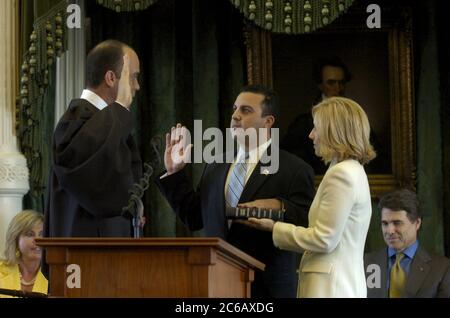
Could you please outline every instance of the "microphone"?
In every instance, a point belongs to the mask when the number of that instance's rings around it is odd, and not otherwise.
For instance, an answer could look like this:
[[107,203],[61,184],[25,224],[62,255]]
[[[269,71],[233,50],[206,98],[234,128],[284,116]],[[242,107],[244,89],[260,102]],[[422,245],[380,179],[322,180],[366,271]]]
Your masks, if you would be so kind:
[[271,219],[275,221],[284,221],[284,216],[285,210],[278,210],[259,208],[254,207],[254,208],[229,207],[228,207],[225,208],[225,214],[227,219],[238,219],[259,218],[257,219],[266,218]]

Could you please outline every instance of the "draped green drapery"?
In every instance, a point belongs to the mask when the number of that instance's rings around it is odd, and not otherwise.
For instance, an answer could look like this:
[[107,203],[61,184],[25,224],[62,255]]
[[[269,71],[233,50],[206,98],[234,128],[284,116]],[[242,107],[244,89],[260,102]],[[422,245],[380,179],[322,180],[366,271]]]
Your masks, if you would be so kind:
[[338,17],[347,11],[348,8],[353,4],[354,0],[230,0],[240,11],[248,19],[252,21],[258,26],[269,31],[277,33],[296,34],[308,33],[330,24]]
[[[278,33],[295,34],[309,33],[329,24],[342,14],[353,4],[354,0],[229,0],[247,19],[252,21],[258,26],[269,31]],[[135,11],[144,10],[153,4],[158,0],[97,0],[97,3],[117,12],[126,11]]]
[[26,157],[30,175],[30,191],[25,198],[25,206],[33,208],[39,211],[43,211],[44,198],[49,164],[51,137],[54,119],[54,102],[55,98],[54,81],[54,64],[56,57],[63,52],[65,45],[65,16],[67,5],[65,0],[29,0],[20,2],[21,22],[21,33],[20,50],[22,59],[20,85],[19,105],[17,111],[17,129],[21,150]]
[[152,5],[158,1],[159,0],[96,0],[97,4],[98,4],[113,10],[117,12],[128,12],[144,10],[148,9],[148,7]]

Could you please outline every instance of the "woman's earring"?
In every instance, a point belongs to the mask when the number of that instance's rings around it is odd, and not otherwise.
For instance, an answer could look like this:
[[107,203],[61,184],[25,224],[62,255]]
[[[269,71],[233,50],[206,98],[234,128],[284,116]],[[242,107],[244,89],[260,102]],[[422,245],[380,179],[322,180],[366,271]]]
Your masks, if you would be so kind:
[[16,249],[16,253],[15,254],[16,258],[20,258],[21,257],[21,253],[19,249]]

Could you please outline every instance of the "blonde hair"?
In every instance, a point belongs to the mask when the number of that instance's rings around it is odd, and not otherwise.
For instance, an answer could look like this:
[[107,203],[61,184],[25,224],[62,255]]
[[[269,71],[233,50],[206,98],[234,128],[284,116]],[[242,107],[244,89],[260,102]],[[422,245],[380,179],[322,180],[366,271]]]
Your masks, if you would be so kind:
[[353,159],[359,161],[362,165],[366,164],[377,156],[369,140],[370,136],[370,125],[366,114],[360,105],[351,99],[340,97],[332,97],[324,101],[313,107],[312,112],[315,127],[319,140],[317,154],[326,163],[336,160],[339,162],[348,159]]
[[19,263],[21,255],[17,253],[19,241],[20,236],[26,232],[31,230],[35,226],[40,223],[44,223],[44,216],[40,213],[33,210],[25,210],[18,213],[11,221],[9,225],[6,233],[5,252],[5,263],[8,265],[15,265]]

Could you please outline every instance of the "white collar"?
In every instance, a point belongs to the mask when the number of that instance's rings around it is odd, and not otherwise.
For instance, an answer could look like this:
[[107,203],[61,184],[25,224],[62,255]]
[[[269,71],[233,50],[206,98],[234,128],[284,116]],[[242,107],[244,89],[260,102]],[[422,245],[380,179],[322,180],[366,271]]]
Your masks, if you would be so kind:
[[[271,139],[270,139],[256,148],[255,148],[249,151],[248,156],[248,162],[256,164],[260,159],[263,155],[271,143]],[[243,147],[239,147],[239,150],[236,158],[236,162],[240,162],[244,157],[245,159],[245,150]]]
[[101,110],[108,106],[108,105],[100,96],[88,89],[84,89],[80,98],[86,100],[100,110]]

